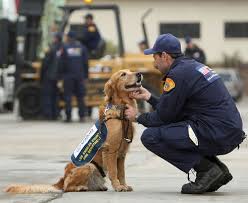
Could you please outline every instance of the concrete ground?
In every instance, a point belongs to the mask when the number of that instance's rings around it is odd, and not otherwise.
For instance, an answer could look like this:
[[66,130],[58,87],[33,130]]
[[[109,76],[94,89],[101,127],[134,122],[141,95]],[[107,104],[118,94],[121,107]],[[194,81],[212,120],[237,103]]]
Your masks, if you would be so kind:
[[[0,114],[0,194],[0,203],[34,203],[39,202],[66,203],[89,202],[113,203],[116,202],[150,202],[154,203],[165,202],[191,202],[248,202],[248,159],[247,140],[242,144],[240,150],[235,150],[228,155],[220,157],[229,167],[234,179],[227,185],[220,188],[218,192],[211,193],[207,193],[203,195],[182,195],[180,192],[182,185],[187,182],[187,175],[177,169],[161,159],[155,156],[144,148],[139,139],[144,127],[137,125],[136,135],[127,158],[126,170],[127,182],[134,188],[134,192],[120,193],[114,192],[107,180],[108,192],[91,192],[48,194],[16,195],[7,194],[1,191],[7,186],[12,183],[43,184],[53,184],[62,176],[65,163],[69,161],[71,153],[94,122],[65,124],[60,122],[46,122],[34,121],[30,122],[16,121],[14,114]],[[246,98],[237,104],[244,121],[244,128],[247,133],[248,109],[246,106],[248,99]]]

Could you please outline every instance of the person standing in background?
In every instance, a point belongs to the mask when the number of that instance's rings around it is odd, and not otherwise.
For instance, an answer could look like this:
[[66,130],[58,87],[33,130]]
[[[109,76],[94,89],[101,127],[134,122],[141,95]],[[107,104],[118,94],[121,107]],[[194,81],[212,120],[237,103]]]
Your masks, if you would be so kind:
[[102,38],[94,21],[94,19],[93,15],[89,13],[90,14],[85,15],[85,22],[82,29],[82,34],[81,41],[87,48],[89,52],[96,50]]
[[189,57],[194,59],[198,62],[203,63],[201,64],[206,64],[206,57],[204,51],[200,48],[194,43],[193,42],[191,37],[187,36],[188,37],[185,37],[186,48],[184,53],[186,57]]
[[64,97],[66,105],[65,109],[66,117],[65,122],[71,122],[71,112],[72,108],[71,105],[71,101],[72,95],[76,95],[79,112],[80,121],[83,122],[84,120],[84,116],[85,106],[84,102],[85,88],[85,81],[88,77],[88,53],[86,47],[82,45],[79,41],[76,40],[76,35],[74,31],[69,31],[67,35],[66,41],[61,51],[60,62],[60,77],[63,81],[64,93]]
[[58,78],[58,53],[62,46],[62,34],[58,32],[57,32],[53,34],[53,39],[50,48],[46,54],[42,64],[41,75],[42,98],[42,114],[44,119],[52,120],[56,120],[58,116],[59,113],[57,104],[58,98],[57,80]]

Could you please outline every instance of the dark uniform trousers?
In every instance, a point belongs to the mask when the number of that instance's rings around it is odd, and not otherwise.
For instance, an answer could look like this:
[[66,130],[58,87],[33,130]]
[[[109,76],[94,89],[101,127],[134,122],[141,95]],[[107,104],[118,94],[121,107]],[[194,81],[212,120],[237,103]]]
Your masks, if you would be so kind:
[[57,108],[58,98],[57,81],[55,80],[45,79],[42,84],[42,106],[43,114],[46,118],[51,119],[56,119],[59,113],[58,106]]
[[144,146],[149,150],[175,166],[179,169],[187,173],[193,166],[199,162],[202,157],[199,152],[197,146],[189,139],[188,132],[188,126],[187,122],[178,122],[180,123],[171,124],[159,127],[148,128],[144,131],[142,135],[141,140]]
[[220,78],[215,72],[204,65],[199,63],[194,60],[188,59],[184,57],[180,57],[174,61],[170,70],[165,76],[165,82],[164,91],[160,98],[151,97],[148,102],[153,106],[154,111],[142,114],[138,117],[137,122],[147,127],[141,136],[141,140],[144,146],[149,150],[178,168],[187,173],[204,157],[209,156],[215,156],[229,153],[237,147],[245,138],[242,129],[242,121],[239,113],[232,99]]
[[84,113],[85,105],[83,97],[84,95],[84,86],[82,77],[78,78],[65,78],[64,81],[64,97],[66,105],[65,109],[67,117],[68,118],[70,119],[71,117],[71,109],[72,109],[71,105],[71,101],[72,95],[75,95],[77,99],[78,105],[79,114],[80,118],[82,118],[84,117]]

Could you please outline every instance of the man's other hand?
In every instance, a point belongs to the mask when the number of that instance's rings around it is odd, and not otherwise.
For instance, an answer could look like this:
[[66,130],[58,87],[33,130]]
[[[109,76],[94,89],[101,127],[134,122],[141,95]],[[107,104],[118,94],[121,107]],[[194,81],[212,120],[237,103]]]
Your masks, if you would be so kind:
[[125,118],[133,122],[137,121],[136,120],[136,116],[138,115],[138,109],[128,104],[126,105],[125,114]]

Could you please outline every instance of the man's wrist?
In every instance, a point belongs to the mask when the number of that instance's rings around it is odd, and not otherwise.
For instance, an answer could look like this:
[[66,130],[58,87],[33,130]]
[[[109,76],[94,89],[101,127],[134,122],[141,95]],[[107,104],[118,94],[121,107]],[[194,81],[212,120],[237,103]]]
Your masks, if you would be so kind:
[[151,97],[151,93],[149,93],[146,98],[145,100],[148,101]]
[[138,113],[137,113],[135,117],[135,122],[139,122],[137,121],[138,119],[138,117],[142,114]]

